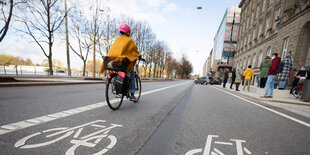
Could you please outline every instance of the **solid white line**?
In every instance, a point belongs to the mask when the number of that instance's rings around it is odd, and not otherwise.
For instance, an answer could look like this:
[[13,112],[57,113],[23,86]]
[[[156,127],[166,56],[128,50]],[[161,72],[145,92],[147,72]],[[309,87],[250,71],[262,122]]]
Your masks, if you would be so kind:
[[[47,122],[61,118],[62,118],[76,114],[90,110],[106,106],[107,105],[106,101],[98,103],[97,103],[80,107],[78,108],[71,109],[60,112],[55,113],[42,116],[26,120],[1,126],[0,127],[0,135],[11,132],[26,128],[32,126]],[[167,89],[179,86],[186,84],[190,83],[189,82],[185,82],[183,83],[166,87],[141,93],[141,96],[157,92]]]
[[250,103],[264,109],[279,115],[286,118],[296,122],[305,126],[310,127],[310,124],[306,122],[299,120],[293,117],[289,116],[285,114],[274,110],[259,104],[254,102],[241,97],[236,95],[220,89],[220,88],[213,87],[221,91],[231,95],[235,97]]

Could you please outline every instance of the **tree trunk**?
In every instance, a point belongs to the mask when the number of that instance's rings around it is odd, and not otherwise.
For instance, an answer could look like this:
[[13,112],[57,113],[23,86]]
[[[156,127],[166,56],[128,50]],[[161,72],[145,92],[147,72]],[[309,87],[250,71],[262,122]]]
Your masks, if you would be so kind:
[[153,78],[155,78],[156,74],[156,70],[157,66],[155,63],[154,68]]
[[52,75],[53,75],[53,65],[52,60],[52,56],[51,54],[48,58],[49,66],[49,74]]
[[83,60],[83,76],[85,76],[86,68],[86,60]]

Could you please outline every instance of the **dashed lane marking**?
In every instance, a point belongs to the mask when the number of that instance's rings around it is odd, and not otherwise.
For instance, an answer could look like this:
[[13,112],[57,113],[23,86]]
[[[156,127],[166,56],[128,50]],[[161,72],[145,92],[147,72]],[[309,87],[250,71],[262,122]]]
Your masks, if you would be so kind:
[[[0,135],[15,131],[29,127],[37,125],[43,123],[62,118],[76,114],[87,111],[102,107],[106,106],[107,105],[106,101],[98,103],[97,103],[72,109],[67,110],[60,112],[55,113],[26,120],[1,126],[0,129]],[[167,89],[183,85],[190,83],[191,81],[190,82],[186,82],[179,84],[166,87],[149,91],[141,93],[141,96],[157,92]]]

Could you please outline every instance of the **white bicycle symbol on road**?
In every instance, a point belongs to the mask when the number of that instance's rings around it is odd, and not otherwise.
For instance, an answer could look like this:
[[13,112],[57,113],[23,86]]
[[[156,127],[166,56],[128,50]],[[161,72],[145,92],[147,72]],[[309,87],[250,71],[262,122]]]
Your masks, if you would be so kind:
[[[115,124],[111,123],[109,127],[103,125],[101,124],[107,121],[101,120],[97,120],[95,121],[78,126],[70,128],[66,127],[56,128],[46,130],[32,134],[21,139],[15,143],[15,147],[17,148],[24,149],[28,149],[37,148],[49,145],[65,139],[66,138],[70,136],[75,132],[74,136],[73,134],[73,139],[69,141],[74,145],[66,151],[66,155],[74,155],[75,150],[80,146],[83,146],[92,148],[96,146],[99,142],[106,138],[111,142],[104,148],[100,151],[92,155],[101,155],[107,152],[112,148],[114,147],[117,142],[117,138],[113,135],[108,135],[111,129],[118,127],[122,127],[122,125]],[[39,143],[33,144],[25,144],[32,139],[37,136],[41,136],[43,135],[47,135],[42,137],[48,139],[46,142]],[[83,131],[86,126],[89,126],[102,129],[91,133],[90,134],[81,136],[82,131]]]
[[[193,155],[200,154],[202,153],[204,155],[225,155],[224,153],[215,147],[211,147],[213,142],[214,138],[218,138],[220,136],[216,135],[208,135],[206,143],[204,149],[200,148],[198,149],[194,149],[189,151],[184,154],[187,155]],[[245,153],[249,155],[253,154],[247,148],[243,147],[242,143],[246,143],[246,141],[245,140],[231,139],[229,140],[233,142],[234,142],[236,147],[237,152],[235,153],[238,155],[244,155]],[[233,143],[229,142],[214,141],[214,144],[220,145],[233,146]]]

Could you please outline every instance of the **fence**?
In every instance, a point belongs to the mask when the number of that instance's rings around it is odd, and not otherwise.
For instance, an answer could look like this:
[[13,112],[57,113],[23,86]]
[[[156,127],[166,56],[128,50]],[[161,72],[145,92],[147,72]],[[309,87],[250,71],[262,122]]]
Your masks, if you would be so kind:
[[[16,65],[12,65],[6,66],[8,65],[4,65],[0,66],[0,76],[1,74],[8,75],[44,75],[49,76],[50,74],[47,69],[47,67],[37,66],[30,66]],[[67,73],[63,71],[59,72],[58,71],[54,71],[54,76],[68,76],[68,74]],[[70,76],[81,76],[83,75],[82,71],[77,71],[79,72],[74,72],[70,73],[73,74]],[[93,75],[90,73],[90,75],[87,71],[85,74],[86,77]],[[99,73],[98,75],[97,73],[96,76],[100,77]]]

